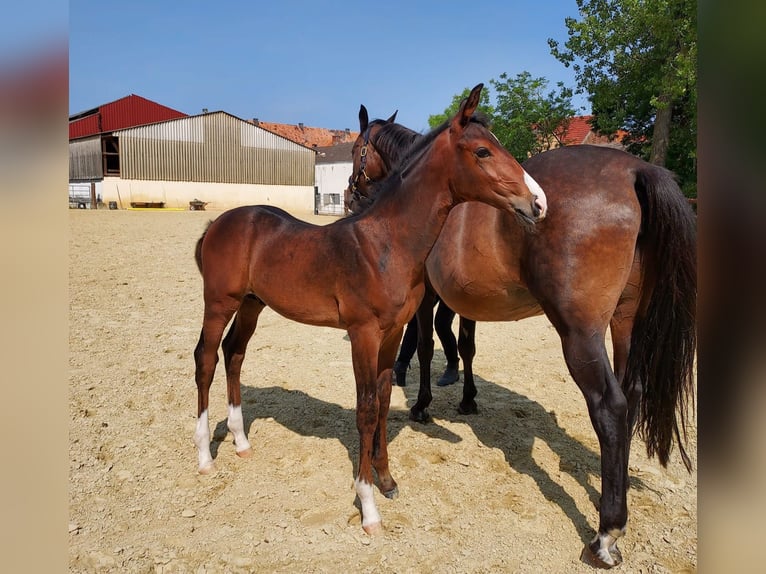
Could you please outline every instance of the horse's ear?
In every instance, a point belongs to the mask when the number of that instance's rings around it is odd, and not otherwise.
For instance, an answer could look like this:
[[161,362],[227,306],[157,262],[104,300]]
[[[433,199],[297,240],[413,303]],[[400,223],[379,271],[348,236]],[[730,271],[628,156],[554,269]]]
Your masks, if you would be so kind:
[[388,123],[393,123],[395,120],[398,110],[397,110],[385,121]]
[[484,84],[480,83],[472,89],[468,97],[462,101],[458,112],[453,120],[453,128],[456,122],[461,128],[466,126],[479,104],[481,92]]
[[369,124],[368,113],[364,105],[361,104],[359,114],[360,132],[364,132],[367,128]]

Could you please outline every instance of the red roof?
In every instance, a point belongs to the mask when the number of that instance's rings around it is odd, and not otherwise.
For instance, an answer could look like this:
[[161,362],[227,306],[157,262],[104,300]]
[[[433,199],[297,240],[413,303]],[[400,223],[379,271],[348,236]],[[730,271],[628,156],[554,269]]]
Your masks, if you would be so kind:
[[578,116],[570,118],[569,123],[565,131],[563,129],[559,130],[557,134],[565,145],[591,144],[600,145],[618,143],[622,141],[627,133],[623,130],[619,130],[614,138],[610,139],[609,137],[594,132],[590,122],[594,116],[592,115]]
[[133,94],[84,112],[70,116],[69,127],[69,140],[101,133],[106,133],[121,129],[143,125],[156,122],[188,117],[185,113],[181,112],[139,96]]
[[308,147],[324,147],[336,145],[342,143],[354,142],[360,133],[348,130],[336,130],[324,128],[310,127],[299,124],[295,125],[291,124],[283,124],[253,120],[248,120],[252,123],[258,126],[299,144]]

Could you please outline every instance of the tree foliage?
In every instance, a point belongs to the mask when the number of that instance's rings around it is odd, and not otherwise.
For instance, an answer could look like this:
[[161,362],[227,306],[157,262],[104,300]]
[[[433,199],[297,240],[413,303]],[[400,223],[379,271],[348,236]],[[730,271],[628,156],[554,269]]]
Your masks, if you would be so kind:
[[562,138],[567,130],[569,120],[576,114],[571,102],[572,90],[564,87],[562,82],[557,83],[558,90],[546,91],[548,83],[544,78],[534,78],[525,71],[510,79],[505,73],[501,74],[498,80],[490,80],[496,92],[496,104],[493,127],[493,131],[501,142],[520,162],[530,156],[563,144]]
[[567,18],[568,38],[563,48],[555,40],[549,39],[552,54],[567,66],[572,66],[576,74],[579,90],[588,93],[595,119],[593,126],[601,133],[613,134],[620,129],[628,130],[627,149],[655,163],[666,166],[678,174],[687,194],[696,195],[697,73],[697,41],[696,0],[577,0],[580,19]]
[[[466,87],[461,93],[454,96],[450,105],[445,109],[443,113],[429,116],[428,122],[430,127],[433,129],[445,122],[456,114],[462,101],[468,97],[472,88]],[[494,115],[494,107],[491,105],[489,91],[485,89],[481,92],[479,105],[477,110],[491,119]]]
[[[529,156],[562,144],[561,139],[565,132],[569,120],[576,112],[571,103],[572,90],[565,88],[560,81],[557,85],[557,89],[546,92],[548,83],[544,78],[533,78],[530,73],[525,71],[512,78],[503,72],[498,79],[490,79],[490,85],[495,93],[495,106],[491,104],[490,89],[482,90],[479,111],[488,116],[493,132],[504,146],[521,162]],[[466,88],[462,93],[454,96],[451,104],[443,113],[429,117],[429,125],[434,128],[456,113],[461,102],[470,92],[470,88]]]

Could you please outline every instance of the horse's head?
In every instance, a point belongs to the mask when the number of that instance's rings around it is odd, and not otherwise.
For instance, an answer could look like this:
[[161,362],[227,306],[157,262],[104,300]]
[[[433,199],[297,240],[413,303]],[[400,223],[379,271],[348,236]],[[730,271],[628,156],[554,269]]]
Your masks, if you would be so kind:
[[450,178],[457,199],[464,201],[482,201],[502,210],[513,211],[528,223],[535,223],[545,217],[547,210],[547,199],[542,189],[505,148],[487,126],[473,115],[478,105],[483,84],[478,84],[461,104],[457,113],[449,122],[449,143],[441,146],[441,151],[444,155],[443,164],[445,168],[452,171]]
[[371,192],[372,183],[384,179],[390,170],[388,163],[380,154],[373,143],[376,135],[385,125],[393,124],[397,114],[396,110],[387,120],[376,119],[370,122],[368,118],[368,113],[364,105],[361,105],[359,113],[360,133],[353,145],[352,152],[353,170],[349,178],[349,184],[345,192],[345,200],[347,208],[353,213],[359,213],[372,203],[373,198]]
[[[450,124],[450,134],[473,138],[476,153],[483,154],[491,148],[500,148],[494,156],[481,157],[475,156],[476,166],[481,165],[485,175],[490,175],[487,170],[495,169],[501,164],[505,166],[504,172],[495,174],[503,181],[495,185],[502,187],[494,204],[502,209],[508,209],[508,203],[524,221],[533,223],[544,218],[547,211],[547,200],[542,189],[502,147],[497,139],[473,114],[477,106],[482,87],[480,84],[462,104],[460,110]],[[396,112],[386,120],[377,119],[370,122],[366,108],[362,105],[359,113],[360,133],[352,149],[353,169],[345,195],[346,205],[352,213],[360,213],[372,203],[376,191],[374,184],[386,178],[405,154],[409,146],[423,136],[401,125],[394,123]],[[459,199],[464,201],[478,199],[469,192]],[[502,194],[513,191],[508,201],[501,200]],[[482,136],[488,145],[477,145]],[[470,140],[464,139],[463,149],[467,150],[466,144]],[[508,159],[513,160],[511,167],[506,164]],[[480,126],[484,128],[480,132],[476,129]]]

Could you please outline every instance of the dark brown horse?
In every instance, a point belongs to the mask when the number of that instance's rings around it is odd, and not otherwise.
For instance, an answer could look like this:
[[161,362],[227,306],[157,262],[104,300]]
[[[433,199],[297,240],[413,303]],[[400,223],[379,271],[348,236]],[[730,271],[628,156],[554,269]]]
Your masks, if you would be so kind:
[[[544,313],[558,331],[568,369],[584,396],[601,448],[602,492],[598,533],[582,554],[585,561],[606,568],[622,562],[616,539],[625,534],[627,519],[628,461],[632,434],[636,428],[646,441],[647,451],[666,466],[675,437],[684,465],[692,467],[681,440],[685,432],[687,406],[693,399],[693,364],[696,346],[696,237],[694,217],[670,172],[619,150],[592,146],[571,146],[543,153],[527,160],[522,166],[544,188],[551,205],[546,219],[530,233],[517,219],[484,204],[465,203],[452,210],[426,262],[427,281],[444,302],[461,316],[458,346],[464,365],[464,390],[460,413],[477,413],[472,365],[475,349],[475,321],[519,320]],[[361,134],[354,146],[354,170],[350,178],[349,205],[354,212],[376,202],[371,182],[385,177],[403,149],[422,136],[389,120],[370,121],[363,105],[359,114]],[[420,390],[410,418],[425,422],[431,398],[430,364],[433,353],[432,300],[427,293],[417,314],[419,330]],[[606,327],[612,328],[614,368],[610,366],[605,345]],[[359,177],[364,147],[364,177]]]
[[472,119],[482,88],[478,85],[450,121],[421,139],[411,150],[381,190],[376,205],[361,216],[344,219],[322,227],[301,221],[272,206],[253,206],[231,209],[212,222],[197,243],[195,256],[204,282],[204,318],[199,342],[195,350],[198,418],[194,441],[198,448],[199,470],[203,474],[213,469],[208,416],[209,391],[218,358],[218,349],[226,325],[235,317],[223,343],[229,409],[228,428],[233,433],[236,452],[246,457],[252,450],[245,433],[241,408],[240,373],[248,341],[255,331],[259,314],[267,306],[285,317],[304,323],[346,329],[350,340],[357,393],[356,417],[360,440],[358,472],[355,483],[362,509],[362,526],[369,534],[381,529],[381,519],[373,498],[373,467],[377,474],[381,492],[392,498],[398,489],[388,467],[386,425],[391,389],[391,371],[403,326],[411,319],[424,294],[424,262],[453,206],[462,201],[485,201],[500,209],[518,213],[533,222],[545,216],[545,199],[532,194],[526,182],[531,179],[484,125]]

